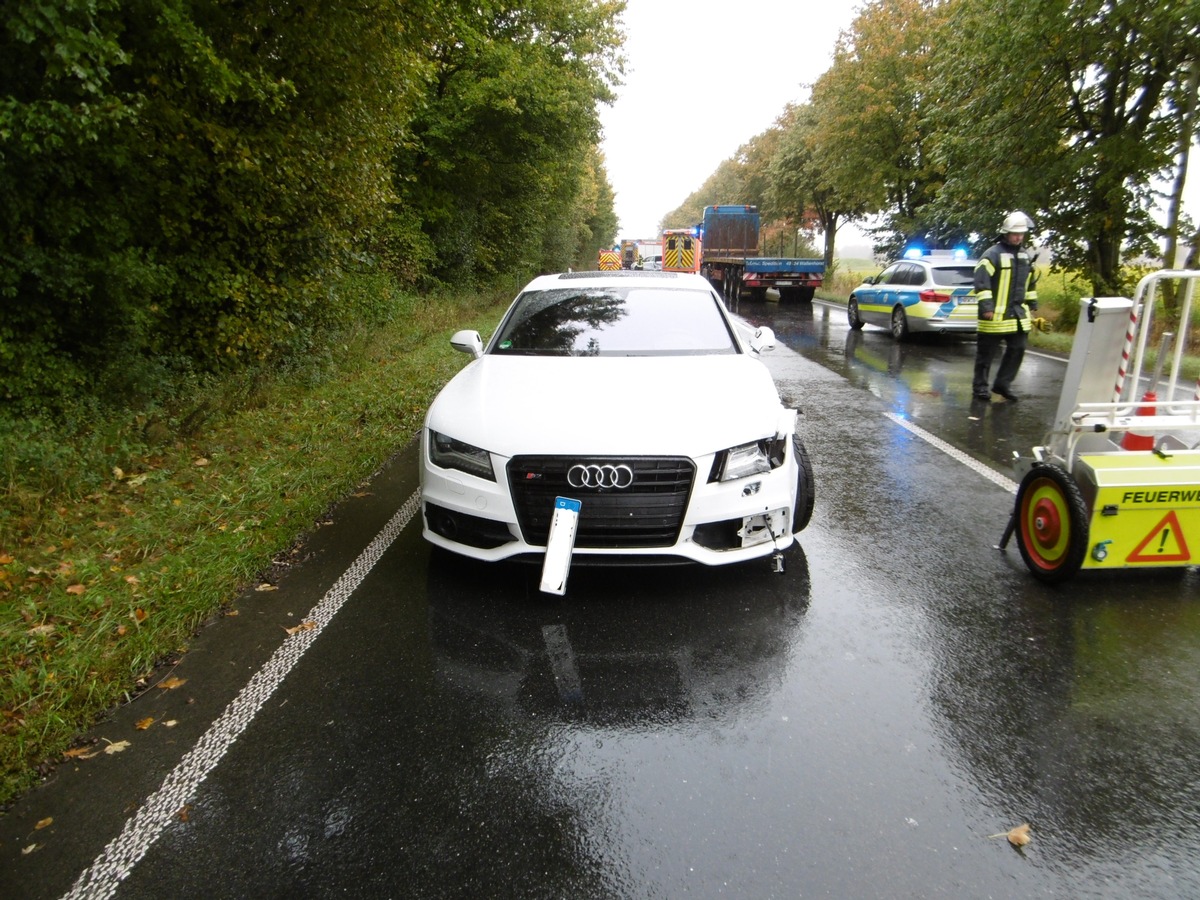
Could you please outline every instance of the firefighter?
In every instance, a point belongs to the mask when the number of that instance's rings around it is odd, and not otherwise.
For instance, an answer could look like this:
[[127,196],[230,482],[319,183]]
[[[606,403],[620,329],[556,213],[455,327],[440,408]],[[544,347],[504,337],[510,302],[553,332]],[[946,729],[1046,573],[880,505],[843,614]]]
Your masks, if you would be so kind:
[[978,331],[972,395],[978,400],[990,401],[989,385],[991,366],[1002,341],[1006,346],[990,390],[1013,403],[1019,398],[1010,388],[1023,359],[1031,325],[1030,312],[1038,309],[1033,259],[1022,245],[1033,221],[1021,211],[1013,211],[1006,216],[1001,227],[1002,238],[982,255],[974,273],[974,292],[978,305]]

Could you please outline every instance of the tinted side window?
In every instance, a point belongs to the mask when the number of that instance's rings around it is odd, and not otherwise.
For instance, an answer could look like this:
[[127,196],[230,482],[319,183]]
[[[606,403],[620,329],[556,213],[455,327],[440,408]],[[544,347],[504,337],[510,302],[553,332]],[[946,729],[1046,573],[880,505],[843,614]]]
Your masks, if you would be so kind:
[[900,279],[897,283],[915,286],[924,284],[925,278],[925,271],[923,267],[915,263],[905,263],[902,267],[903,270]]
[[934,283],[943,286],[969,286],[973,285],[974,266],[968,265],[959,266],[934,268],[933,273]]
[[884,270],[876,280],[876,284],[891,284],[896,283],[897,274],[900,268],[900,264],[894,264]]

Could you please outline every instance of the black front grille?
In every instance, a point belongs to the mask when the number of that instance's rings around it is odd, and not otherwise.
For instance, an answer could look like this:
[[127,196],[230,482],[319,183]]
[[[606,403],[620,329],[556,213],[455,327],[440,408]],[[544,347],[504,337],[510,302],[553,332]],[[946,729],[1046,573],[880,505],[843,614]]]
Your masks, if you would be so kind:
[[[676,543],[687,506],[694,477],[694,465],[690,459],[674,457],[601,457],[519,456],[512,459],[508,466],[509,482],[524,540],[533,546],[546,545],[555,497],[562,496],[579,500],[582,508],[574,545],[579,548],[643,548],[668,547]],[[633,483],[626,489],[601,489],[573,488],[568,483],[567,472],[575,464],[628,465],[634,472]]]

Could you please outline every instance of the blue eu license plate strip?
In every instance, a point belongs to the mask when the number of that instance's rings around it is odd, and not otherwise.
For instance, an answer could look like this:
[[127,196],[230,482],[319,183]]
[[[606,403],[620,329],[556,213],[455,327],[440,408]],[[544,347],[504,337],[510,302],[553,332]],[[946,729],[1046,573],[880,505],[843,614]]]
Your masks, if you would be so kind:
[[581,501],[563,497],[556,497],[549,531],[540,587],[543,592],[561,595],[565,594],[567,578],[569,571],[581,507]]

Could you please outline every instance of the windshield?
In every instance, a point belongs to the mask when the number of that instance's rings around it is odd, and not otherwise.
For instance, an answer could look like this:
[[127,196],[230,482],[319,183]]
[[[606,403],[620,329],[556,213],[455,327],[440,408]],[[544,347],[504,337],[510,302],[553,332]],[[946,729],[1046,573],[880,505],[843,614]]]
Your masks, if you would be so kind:
[[715,296],[709,291],[663,287],[618,286],[598,288],[566,288],[524,293],[517,299],[492,343],[491,353],[505,355],[636,356],[689,355],[740,352]]

